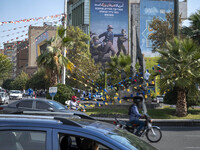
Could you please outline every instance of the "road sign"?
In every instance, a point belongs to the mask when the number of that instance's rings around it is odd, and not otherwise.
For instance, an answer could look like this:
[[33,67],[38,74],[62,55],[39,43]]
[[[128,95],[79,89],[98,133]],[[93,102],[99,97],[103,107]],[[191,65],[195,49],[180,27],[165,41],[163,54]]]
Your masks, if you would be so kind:
[[31,88],[28,89],[28,94],[31,95],[33,95],[33,89]]
[[49,93],[57,93],[57,87],[49,87]]
[[49,87],[49,93],[52,98],[53,101],[53,97],[56,95],[57,91],[57,87]]

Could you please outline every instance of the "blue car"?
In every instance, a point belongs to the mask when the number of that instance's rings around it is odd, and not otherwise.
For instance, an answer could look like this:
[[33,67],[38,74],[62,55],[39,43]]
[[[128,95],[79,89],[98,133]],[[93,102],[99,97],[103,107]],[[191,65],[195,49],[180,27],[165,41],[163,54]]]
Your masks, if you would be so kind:
[[143,141],[134,135],[124,130],[116,128],[114,125],[90,119],[84,119],[78,116],[65,117],[51,116],[27,115],[16,115],[2,114],[0,117],[0,149],[3,150],[153,150],[157,149],[147,143]]

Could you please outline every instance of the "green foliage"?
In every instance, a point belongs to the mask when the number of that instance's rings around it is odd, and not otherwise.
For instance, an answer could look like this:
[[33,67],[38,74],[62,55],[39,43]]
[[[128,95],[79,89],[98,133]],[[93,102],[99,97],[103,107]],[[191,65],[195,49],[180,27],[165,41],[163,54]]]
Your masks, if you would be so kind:
[[75,66],[73,70],[73,72],[68,72],[68,75],[72,78],[68,78],[66,81],[69,86],[81,89],[83,89],[83,90],[89,86],[93,86],[94,82],[99,78],[99,74],[100,70],[98,69],[102,66],[99,64],[95,64],[94,60],[91,58],[91,54],[89,50],[89,46],[88,42],[90,39],[89,35],[85,34],[79,27],[68,26],[67,29],[67,35],[72,39],[73,45],[69,45],[67,48],[67,54],[66,54],[69,59]]
[[161,58],[157,61],[160,65],[160,67],[158,67],[161,71],[162,78],[161,81],[161,89],[162,93],[167,89],[172,89],[175,87],[177,87],[181,89],[190,89],[191,87],[194,83],[198,83],[200,82],[199,78],[200,74],[200,61],[199,63],[200,55],[200,50],[198,46],[191,40],[189,39],[179,40],[175,38],[173,42],[167,43],[167,47],[166,51],[158,50],[157,51],[161,54]]
[[35,89],[48,89],[49,85],[50,87],[49,83],[49,79],[47,75],[45,74],[45,70],[43,69],[39,69],[31,78],[31,80],[30,78],[26,89],[30,88]]
[[10,77],[10,74],[12,70],[12,63],[11,62],[6,55],[0,54],[0,80],[2,80],[6,79]]
[[[152,46],[153,50],[151,51],[155,52],[156,49],[164,49],[166,46],[166,41],[171,41],[173,39],[174,35],[174,14],[171,10],[171,12],[165,14],[166,21],[158,17],[154,17],[152,21],[149,25],[153,32],[149,35],[149,38],[152,42]],[[181,23],[181,19],[179,20],[179,24]],[[182,17],[178,17],[180,18]]]
[[199,45],[200,43],[200,10],[197,11],[197,12],[191,15],[188,19],[190,22],[190,26],[188,27],[183,27],[181,31],[181,33],[187,37],[189,37],[193,39],[193,40],[198,42]]
[[150,95],[152,99],[156,98],[156,93],[154,92],[155,91],[150,89]]
[[15,80],[13,79],[7,79],[3,81],[2,88],[9,90],[13,90],[12,89],[11,83]]
[[[161,50],[157,50],[161,55],[161,59],[157,62],[161,65],[157,67],[160,69],[161,78],[160,82],[161,92],[162,93],[167,89],[171,89],[171,90],[175,88],[177,89],[177,94],[176,115],[182,117],[188,114],[187,113],[186,107],[188,107],[186,102],[187,100],[189,104],[188,97],[185,96],[191,95],[190,96],[194,94],[194,90],[189,89],[193,89],[195,84],[199,84],[200,82],[200,49],[198,45],[190,39],[186,39],[180,40],[176,38],[173,39],[175,40],[171,42],[167,42],[165,51]],[[188,91],[191,94],[187,94]],[[195,99],[191,99],[191,103],[193,100]]]
[[[63,84],[58,84],[55,86],[53,87],[57,87],[57,92],[54,98],[54,100],[55,100],[63,104],[65,104],[66,99],[67,100],[70,100],[71,98],[74,94],[73,90],[71,90],[73,89]],[[51,99],[51,97],[48,93],[47,95],[47,98],[50,99]]]
[[[200,93],[197,88],[198,87],[193,87],[195,88],[189,89],[189,91],[187,93],[187,106],[188,108],[192,106],[199,106],[200,102],[200,97],[199,99]],[[164,103],[172,105],[175,105],[177,102],[177,90],[175,87],[174,89],[167,92],[166,93],[164,99]],[[191,89],[194,92],[190,92]]]
[[11,83],[12,89],[19,90],[25,90],[26,88],[27,81],[29,80],[28,74],[26,74],[26,73],[22,71],[20,75],[17,76],[15,80]]
[[69,69],[72,70],[71,65],[72,67],[72,64],[67,57],[64,57],[62,53],[63,53],[62,50],[64,46],[70,46],[71,43],[69,38],[65,37],[63,37],[63,30],[65,30],[61,27],[59,27],[57,31],[56,37],[51,38],[51,40],[47,42],[50,43],[50,46],[48,46],[46,51],[37,58],[37,63],[39,67],[43,67],[45,69],[46,73],[50,79],[50,84],[51,86],[57,84],[58,78],[57,80],[58,76],[61,81],[61,72],[63,67],[66,66],[68,70]]
[[130,75],[131,58],[129,55],[123,55],[121,54],[118,56],[111,57],[111,61],[107,63],[107,66],[106,71],[108,74],[108,78],[112,79],[111,80],[111,85],[113,85],[118,82],[121,81],[121,70],[125,70],[124,71],[126,74],[127,79]]

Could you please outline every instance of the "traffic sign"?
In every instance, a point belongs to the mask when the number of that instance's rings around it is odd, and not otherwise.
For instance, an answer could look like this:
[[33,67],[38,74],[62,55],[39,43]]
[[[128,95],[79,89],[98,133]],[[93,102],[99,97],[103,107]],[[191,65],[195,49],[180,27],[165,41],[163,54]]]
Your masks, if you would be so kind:
[[49,87],[49,93],[57,93],[57,87]]
[[52,101],[57,92],[57,87],[49,87],[49,93],[52,98]]

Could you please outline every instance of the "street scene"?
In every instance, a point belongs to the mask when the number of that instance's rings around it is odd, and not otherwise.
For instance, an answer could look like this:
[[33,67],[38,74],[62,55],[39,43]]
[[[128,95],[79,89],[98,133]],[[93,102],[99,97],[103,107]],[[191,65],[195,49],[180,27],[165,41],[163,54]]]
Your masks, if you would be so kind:
[[193,150],[200,149],[200,90],[200,25],[200,4],[198,0],[78,0],[37,0],[33,1],[21,0],[0,0],[0,112],[0,150],[137,150]]

